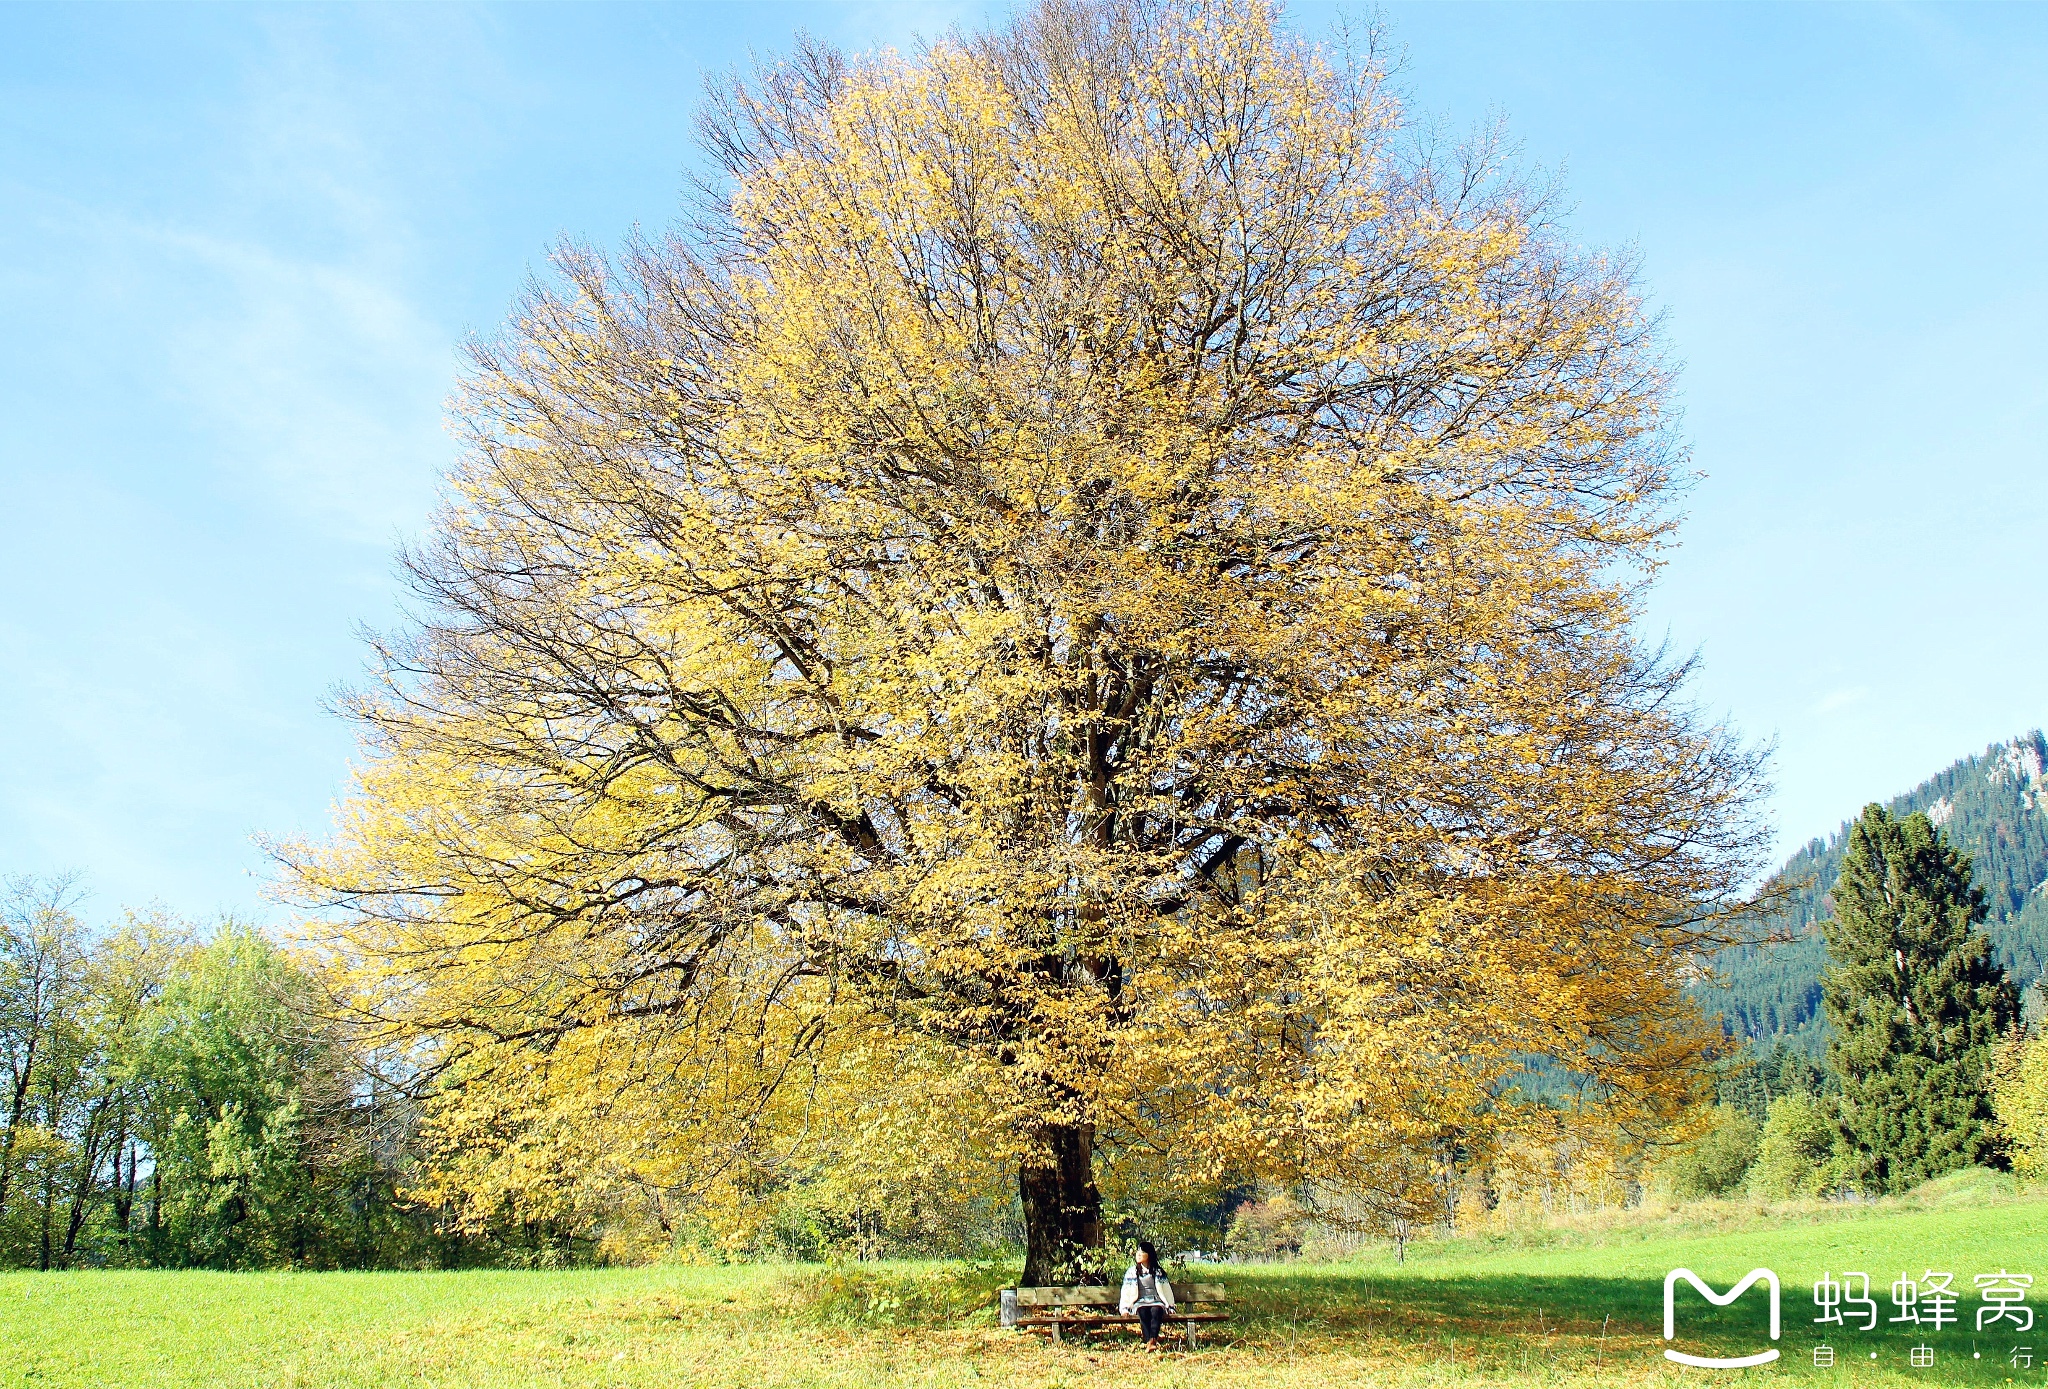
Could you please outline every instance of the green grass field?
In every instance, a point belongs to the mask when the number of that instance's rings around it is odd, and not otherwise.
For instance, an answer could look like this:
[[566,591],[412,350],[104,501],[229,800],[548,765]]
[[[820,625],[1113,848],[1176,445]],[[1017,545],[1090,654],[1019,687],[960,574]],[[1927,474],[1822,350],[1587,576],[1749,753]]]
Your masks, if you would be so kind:
[[[81,1273],[0,1275],[0,1389],[57,1386],[640,1386],[1239,1385],[1248,1386],[1709,1383],[1766,1380],[1831,1385],[2048,1383],[2048,1369],[2011,1366],[2013,1345],[2048,1353],[2048,1333],[1974,1332],[1975,1274],[2003,1269],[2035,1275],[2048,1302],[2048,1197],[2016,1196],[1983,1174],[1964,1174],[1904,1200],[1865,1207],[1701,1205],[1668,1215],[1617,1214],[1505,1237],[1413,1246],[1405,1266],[1382,1258],[1337,1265],[1224,1266],[1198,1275],[1228,1285],[1239,1314],[1195,1351],[1145,1357],[1123,1333],[1065,1345],[997,1328],[988,1302],[1003,1273],[948,1264],[843,1268],[664,1268],[595,1271],[338,1274]],[[1783,1279],[1782,1359],[1748,1371],[1683,1368],[1662,1359],[1662,1278],[1672,1266],[1690,1267],[1721,1289],[1759,1264]],[[1681,1350],[1731,1355],[1767,1346],[1762,1289],[1717,1312],[1688,1290],[1679,1303]],[[1930,1267],[1955,1273],[1961,1325],[1936,1337],[1889,1325],[1891,1281]],[[1875,1333],[1814,1326],[1813,1280],[1848,1269],[1870,1273],[1881,1319]],[[1837,1353],[1832,1370],[1812,1365],[1820,1330]],[[1932,1368],[1913,1368],[1908,1350],[1924,1342],[1936,1357]]]

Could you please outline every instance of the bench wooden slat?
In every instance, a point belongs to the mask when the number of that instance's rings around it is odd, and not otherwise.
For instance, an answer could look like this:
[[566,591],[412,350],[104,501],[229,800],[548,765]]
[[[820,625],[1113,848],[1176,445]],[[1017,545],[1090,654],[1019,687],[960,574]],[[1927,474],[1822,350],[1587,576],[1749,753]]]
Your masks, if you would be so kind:
[[[1055,1321],[1137,1321],[1137,1315],[1123,1311],[1060,1311],[1056,1309],[1041,1309],[1025,1317],[1018,1317],[1018,1326],[1028,1322],[1038,1325],[1050,1325]],[[1227,1321],[1231,1314],[1227,1308],[1222,1311],[1189,1311],[1183,1307],[1178,1307],[1164,1316],[1167,1321]]]
[[[1116,1306],[1120,1299],[1120,1286],[1046,1287],[1020,1287],[1015,1290],[1018,1307],[1035,1306]],[[1192,1283],[1184,1291],[1176,1287],[1176,1302],[1223,1302],[1227,1300],[1225,1286],[1212,1283]]]
[[[1019,1326],[1050,1326],[1056,1324],[1071,1326],[1137,1324],[1136,1315],[1098,1315],[1042,1316],[1021,1317],[1013,1324]],[[1231,1319],[1229,1312],[1195,1312],[1189,1313],[1173,1312],[1164,1319],[1169,1322],[1198,1321],[1223,1321]]]
[[1020,1287],[1016,1290],[1018,1306],[1063,1306],[1114,1305],[1119,1301],[1120,1289],[1088,1286],[1084,1287]]

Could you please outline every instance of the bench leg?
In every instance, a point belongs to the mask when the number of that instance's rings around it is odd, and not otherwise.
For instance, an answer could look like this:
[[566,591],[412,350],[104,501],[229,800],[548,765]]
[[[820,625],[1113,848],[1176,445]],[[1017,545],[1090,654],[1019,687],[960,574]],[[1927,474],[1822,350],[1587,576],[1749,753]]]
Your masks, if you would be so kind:
[[1190,1320],[1184,1323],[1186,1332],[1187,1347],[1190,1352],[1194,1351],[1196,1344],[1196,1323]]
[[1056,1318],[1052,1323],[1052,1331],[1051,1338],[1054,1344],[1061,1344],[1061,1324]]

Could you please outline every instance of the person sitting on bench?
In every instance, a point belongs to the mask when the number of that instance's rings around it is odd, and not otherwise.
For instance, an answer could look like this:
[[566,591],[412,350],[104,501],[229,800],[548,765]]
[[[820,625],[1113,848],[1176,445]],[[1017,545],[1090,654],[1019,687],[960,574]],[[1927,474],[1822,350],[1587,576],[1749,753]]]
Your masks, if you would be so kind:
[[1151,1242],[1140,1240],[1133,1262],[1124,1275],[1118,1311],[1124,1315],[1136,1314],[1146,1350],[1155,1350],[1166,1315],[1174,1309],[1174,1295],[1170,1282],[1159,1269],[1157,1252]]

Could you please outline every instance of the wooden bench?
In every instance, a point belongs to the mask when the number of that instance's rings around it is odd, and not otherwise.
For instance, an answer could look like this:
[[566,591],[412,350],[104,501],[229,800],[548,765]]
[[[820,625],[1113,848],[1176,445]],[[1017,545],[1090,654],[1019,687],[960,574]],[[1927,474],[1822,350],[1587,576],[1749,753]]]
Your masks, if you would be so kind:
[[[1021,1287],[1003,1290],[1004,1304],[1011,1304],[1014,1295],[1015,1320],[1008,1319],[1009,1305],[1005,1305],[1005,1323],[1020,1328],[1050,1327],[1052,1341],[1059,1343],[1063,1326],[1085,1329],[1109,1326],[1137,1326],[1137,1316],[1119,1313],[1120,1285],[1067,1287]],[[1183,1323],[1189,1349],[1195,1348],[1197,1323],[1229,1320],[1230,1315],[1223,1284],[1191,1283],[1184,1289],[1176,1285],[1176,1308],[1167,1314],[1165,1321]]]

